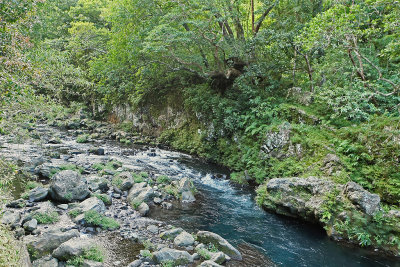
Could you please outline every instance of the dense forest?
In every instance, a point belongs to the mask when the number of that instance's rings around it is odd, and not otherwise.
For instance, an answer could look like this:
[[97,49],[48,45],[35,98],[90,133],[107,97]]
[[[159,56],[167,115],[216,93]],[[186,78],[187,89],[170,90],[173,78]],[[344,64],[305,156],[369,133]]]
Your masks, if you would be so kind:
[[[187,1],[135,0],[0,0],[0,135],[7,136],[29,135],[27,124],[32,124],[44,118],[51,120],[61,119],[56,126],[65,127],[68,123],[66,112],[84,112],[94,120],[110,123],[125,136],[117,138],[122,144],[145,140],[187,153],[229,168],[231,181],[255,188],[257,203],[268,211],[316,223],[322,226],[331,238],[369,248],[374,248],[399,256],[400,243],[400,2],[388,0],[245,0]],[[8,161],[0,160],[1,189],[7,191],[14,168]]]

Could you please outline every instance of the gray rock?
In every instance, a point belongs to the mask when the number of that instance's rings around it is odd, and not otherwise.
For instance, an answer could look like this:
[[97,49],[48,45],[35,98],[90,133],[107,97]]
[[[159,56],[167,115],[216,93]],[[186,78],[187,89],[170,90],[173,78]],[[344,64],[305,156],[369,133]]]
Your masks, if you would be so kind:
[[195,241],[192,235],[184,231],[185,232],[181,232],[174,240],[174,245],[180,247],[188,247],[193,245]]
[[106,193],[109,189],[108,181],[105,178],[96,176],[97,175],[91,175],[93,176],[89,176],[85,179],[87,179],[88,187],[92,192],[95,192],[99,190],[103,193]]
[[160,236],[162,239],[166,239],[171,240],[175,239],[179,234],[183,232],[183,229],[181,228],[173,228],[175,229],[168,230],[161,233]]
[[59,209],[66,210],[68,209],[68,204],[61,204],[57,206]]
[[35,267],[58,267],[58,260],[54,258],[51,256],[48,256],[41,258],[37,260],[33,261],[32,266]]
[[203,262],[198,266],[203,267],[224,267],[221,265],[216,263],[216,262],[209,260]]
[[141,260],[136,260],[132,262],[127,266],[130,267],[137,267],[141,266],[142,262]]
[[146,182],[141,182],[143,183],[136,183],[130,190],[127,199],[131,206],[134,206],[135,203],[142,202],[146,202],[150,200],[153,196],[154,195],[154,191],[149,185],[148,187]]
[[75,229],[63,232],[58,229],[56,230],[47,230],[43,232],[38,236],[26,236],[23,241],[27,245],[28,249],[40,257],[41,256],[50,253],[55,249],[65,242],[75,237],[79,237],[79,232]]
[[186,191],[190,191],[194,189],[193,183],[191,179],[187,178],[183,178],[179,181],[178,188],[179,192],[181,193]]
[[218,252],[214,253],[211,253],[211,258],[210,260],[214,262],[219,264],[223,264],[226,260],[225,254],[222,252]]
[[171,261],[176,265],[183,265],[194,262],[193,261],[193,257],[187,252],[168,248],[164,248],[159,251],[153,253],[153,258],[155,262],[159,264],[166,261]]
[[73,238],[61,244],[57,249],[53,251],[52,256],[57,259],[60,260],[66,261],[74,257],[76,257],[80,256],[86,251],[90,249],[94,246],[94,241],[87,238]]
[[31,219],[33,220],[30,220],[26,222],[25,222],[23,226],[25,230],[29,232],[33,232],[37,227],[38,223],[36,219]]
[[348,182],[345,187],[345,188],[344,192],[352,203],[358,207],[368,215],[372,215],[376,213],[376,212],[380,210],[380,199],[379,195],[375,194],[373,194],[362,188],[361,186],[354,182]]
[[121,191],[127,191],[132,188],[132,187],[134,183],[133,178],[131,174],[132,173],[127,172],[123,172],[119,174],[112,180],[114,181],[119,180],[121,181],[120,185],[119,182],[117,186]]
[[148,215],[150,209],[148,205],[149,204],[147,204],[144,202],[140,204],[138,208],[138,211],[141,216],[143,216],[143,217]]
[[171,203],[167,202],[162,202],[161,206],[162,206],[163,209],[171,210],[173,207],[173,205]]
[[93,210],[97,212],[102,214],[105,212],[106,208],[102,200],[101,200],[96,197],[93,197],[89,198],[80,203],[78,208],[80,209],[82,213],[84,213],[88,211]]
[[160,205],[162,203],[162,199],[158,197],[155,197],[153,200],[154,203],[158,205]]
[[214,233],[206,231],[199,231],[197,234],[197,240],[202,243],[207,244],[212,243],[210,244],[216,245],[215,246],[218,250],[223,252],[229,256],[233,259],[238,260],[242,260],[242,257],[240,252],[230,244],[230,243],[220,236]]
[[149,225],[147,228],[148,231],[154,234],[158,234],[159,230],[159,228],[155,225]]
[[9,225],[14,226],[20,222],[21,216],[20,212],[15,211],[17,212],[8,211],[8,210],[2,215],[1,220],[1,222],[6,225]]
[[37,187],[33,189],[29,192],[29,201],[34,202],[38,202],[44,200],[48,195],[48,188],[38,187]]
[[82,265],[82,267],[103,267],[104,265],[103,263],[94,261],[92,260],[85,259]]
[[50,185],[50,194],[53,199],[57,201],[64,202],[83,201],[90,193],[90,192],[86,183],[85,180],[82,179],[80,174],[74,171],[69,170],[65,170],[56,174],[52,179]]
[[185,191],[183,192],[182,193],[182,197],[181,201],[184,203],[191,203],[196,201],[196,199],[191,191]]

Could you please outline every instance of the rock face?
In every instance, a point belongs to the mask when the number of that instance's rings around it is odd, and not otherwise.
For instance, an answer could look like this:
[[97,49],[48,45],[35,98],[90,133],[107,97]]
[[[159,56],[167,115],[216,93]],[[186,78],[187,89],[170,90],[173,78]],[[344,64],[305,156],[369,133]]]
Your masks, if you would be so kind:
[[56,174],[52,179],[50,185],[50,194],[52,198],[57,201],[63,202],[67,202],[80,201],[84,200],[90,193],[86,182],[82,179],[80,174],[74,171],[69,170],[65,170]]
[[31,219],[33,220],[30,220],[26,222],[25,222],[23,226],[25,230],[29,232],[33,232],[37,227],[38,223],[36,219]]
[[48,195],[48,191],[50,191],[46,188],[41,187],[37,187],[33,189],[29,192],[29,201],[34,202],[36,202],[44,200]]
[[[271,179],[267,184],[268,196],[264,203],[264,207],[279,214],[292,217],[299,217],[311,221],[318,222],[322,216],[321,206],[323,203],[324,196],[329,192],[335,188],[335,184],[329,180],[313,177],[308,178],[281,178]],[[341,191],[342,185],[337,185]]]
[[181,232],[174,240],[174,245],[180,247],[186,247],[191,246],[193,245],[195,241],[192,235],[186,232]]
[[148,204],[147,204],[144,202],[140,204],[138,208],[138,211],[141,216],[147,216],[149,212],[150,208],[149,208]]
[[134,206],[135,203],[146,202],[150,200],[154,195],[154,191],[152,187],[148,186],[146,182],[141,182],[143,183],[136,183],[130,190],[127,199],[131,206]]
[[57,259],[66,261],[67,260],[81,255],[86,251],[93,247],[94,245],[92,240],[85,238],[73,238],[62,244],[52,253],[52,256]]
[[187,252],[168,248],[164,248],[159,251],[153,253],[154,261],[159,264],[166,261],[171,261],[176,265],[183,265],[194,262],[193,261],[193,257]]
[[44,232],[38,236],[32,236],[32,235],[24,237],[24,242],[27,246],[29,250],[39,256],[50,253],[55,249],[65,242],[75,237],[79,237],[79,231],[74,229],[67,231],[63,232],[60,230],[49,230]]
[[345,187],[344,192],[348,198],[355,205],[367,214],[372,215],[376,213],[376,212],[380,210],[380,197],[376,194],[369,193],[369,192],[365,190],[359,185],[353,182],[348,182]]
[[197,240],[202,243],[207,244],[211,243],[212,244],[220,251],[221,251],[229,256],[233,259],[238,260],[242,260],[242,257],[240,252],[235,248],[226,240],[220,236],[214,233],[206,231],[199,231],[197,234]]

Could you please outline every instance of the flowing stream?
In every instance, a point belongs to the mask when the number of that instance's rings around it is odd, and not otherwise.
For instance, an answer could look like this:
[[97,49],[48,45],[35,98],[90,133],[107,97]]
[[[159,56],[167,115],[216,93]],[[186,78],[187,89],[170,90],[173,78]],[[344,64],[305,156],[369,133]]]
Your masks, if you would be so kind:
[[[124,166],[138,171],[142,170],[167,175],[175,179],[189,177],[193,179],[198,190],[196,203],[191,205],[177,205],[171,210],[163,210],[154,205],[151,210],[150,217],[164,221],[172,225],[181,227],[189,231],[207,230],[217,233],[239,248],[245,259],[241,262],[230,262],[227,266],[347,266],[400,266],[399,260],[394,258],[379,256],[368,250],[334,242],[330,240],[320,226],[311,224],[265,212],[257,206],[254,199],[255,195],[253,188],[233,185],[226,179],[230,173],[225,169],[203,161],[185,154],[161,149],[138,146],[124,146],[114,142],[99,141],[95,144],[77,144],[75,138],[62,134],[62,144],[54,145],[49,144],[39,147],[32,144],[18,145],[2,141],[2,156],[13,158],[17,155],[20,160],[27,161],[51,151],[59,151],[61,155],[59,161],[77,164],[81,166],[90,166],[94,163],[112,159],[120,160]],[[95,145],[103,147],[107,153],[103,156],[90,155],[85,152]],[[43,127],[43,134],[49,130]]]

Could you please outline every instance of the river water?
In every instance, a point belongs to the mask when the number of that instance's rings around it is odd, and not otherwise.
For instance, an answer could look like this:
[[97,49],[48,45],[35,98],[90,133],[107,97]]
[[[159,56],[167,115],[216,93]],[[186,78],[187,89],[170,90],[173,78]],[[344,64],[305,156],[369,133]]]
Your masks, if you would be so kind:
[[[253,189],[248,187],[242,187],[232,184],[226,179],[229,174],[228,170],[203,161],[185,154],[161,149],[133,146],[123,146],[114,142],[99,141],[95,144],[77,144],[75,138],[62,134],[62,144],[56,145],[43,145],[39,147],[32,144],[16,145],[2,140],[1,156],[12,159],[18,158],[21,162],[27,162],[46,153],[46,151],[60,151],[62,163],[71,163],[83,166],[90,166],[95,162],[113,159],[121,161],[125,167],[135,170],[144,170],[159,174],[164,174],[176,179],[189,177],[193,179],[198,190],[197,201],[194,205],[175,205],[174,209],[168,211],[152,206],[150,217],[162,220],[175,226],[179,226],[189,231],[207,230],[217,233],[239,248],[245,259],[241,262],[230,262],[227,266],[344,266],[348,267],[357,266],[400,266],[399,259],[376,255],[371,251],[331,241],[319,226],[269,213],[259,208],[254,201],[255,194]],[[106,152],[105,156],[90,155],[84,152],[90,150],[94,145],[104,147]],[[43,132],[47,132],[48,128],[43,128]]]

